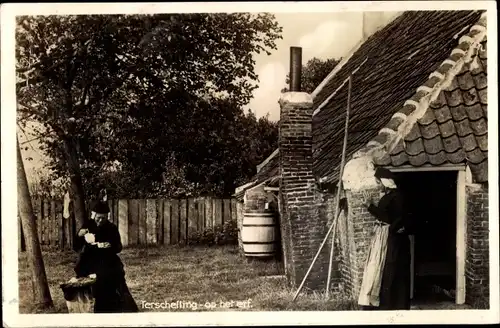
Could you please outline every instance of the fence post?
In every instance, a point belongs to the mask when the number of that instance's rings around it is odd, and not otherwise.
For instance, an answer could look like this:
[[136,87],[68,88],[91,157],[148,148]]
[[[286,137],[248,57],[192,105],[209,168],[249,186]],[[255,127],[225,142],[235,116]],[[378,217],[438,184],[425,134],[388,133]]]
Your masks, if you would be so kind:
[[154,199],[147,199],[146,202],[146,233],[147,241],[146,239],[147,244],[148,244],[152,245],[157,243],[157,215],[156,200]]
[[187,208],[187,199],[181,199],[180,210],[180,225],[179,229],[180,233],[180,238],[179,243],[181,244],[185,244],[187,240]]
[[176,245],[179,241],[179,224],[180,220],[179,211],[179,200],[177,199],[172,199],[171,202],[172,206],[171,213],[171,243]]
[[163,243],[166,245],[170,245],[171,241],[171,201],[167,199],[163,200]]
[[223,204],[222,199],[219,199],[215,198],[214,201],[214,227],[220,225],[222,225],[223,220],[222,215]]
[[58,235],[58,229],[56,213],[56,201],[52,198],[50,204],[51,205],[50,212],[50,226],[49,235],[50,245],[57,245]]
[[128,201],[126,200],[121,199],[119,200],[118,201],[118,227],[121,239],[122,246],[125,247],[129,245],[129,238],[128,213]]
[[207,229],[212,228],[213,228],[213,220],[214,222],[213,215],[213,204],[212,199],[211,197],[207,197],[205,200],[205,223],[204,225]]
[[197,213],[196,203],[196,199],[194,198],[189,198],[188,201],[188,231],[187,235],[189,240],[189,235],[197,231],[198,211]]
[[230,221],[231,217],[231,199],[223,199],[223,217],[222,224],[226,224],[225,223]]

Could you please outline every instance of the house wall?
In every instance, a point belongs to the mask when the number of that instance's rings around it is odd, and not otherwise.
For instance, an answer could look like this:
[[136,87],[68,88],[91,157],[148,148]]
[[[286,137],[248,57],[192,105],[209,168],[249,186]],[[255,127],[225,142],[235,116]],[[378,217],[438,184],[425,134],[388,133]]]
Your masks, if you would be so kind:
[[[466,302],[470,304],[475,304],[478,298],[484,299],[488,299],[489,293],[489,231],[488,222],[489,218],[488,191],[488,186],[484,184],[471,184],[466,187],[467,209],[467,230],[466,253],[466,268],[465,272],[466,278]],[[480,305],[487,307],[487,304]]]
[[359,292],[361,285],[364,269],[376,220],[368,211],[366,205],[370,199],[377,203],[380,198],[380,194],[381,190],[376,188],[369,188],[360,190],[350,190],[346,191],[346,195],[349,208],[345,227],[347,238],[345,249],[347,255],[344,257],[349,266],[343,270],[343,279],[347,293],[356,298],[359,296]]

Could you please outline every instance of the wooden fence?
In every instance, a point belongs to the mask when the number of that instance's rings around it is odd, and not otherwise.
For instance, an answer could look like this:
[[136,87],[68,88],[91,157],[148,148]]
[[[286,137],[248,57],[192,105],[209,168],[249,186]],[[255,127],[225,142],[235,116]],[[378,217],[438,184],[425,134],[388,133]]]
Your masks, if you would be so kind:
[[[110,220],[118,227],[123,246],[140,245],[183,244],[187,243],[190,233],[221,225],[230,220],[236,220],[237,210],[237,203],[235,199],[223,199],[203,197],[198,198],[176,199],[152,199],[112,200],[108,201],[111,211]],[[73,215],[68,219],[63,218],[63,201],[51,199],[33,199],[33,206],[36,217],[38,237],[42,246],[54,246],[60,248],[72,248],[74,236],[77,230]],[[19,224],[19,247],[24,248],[22,230]]]

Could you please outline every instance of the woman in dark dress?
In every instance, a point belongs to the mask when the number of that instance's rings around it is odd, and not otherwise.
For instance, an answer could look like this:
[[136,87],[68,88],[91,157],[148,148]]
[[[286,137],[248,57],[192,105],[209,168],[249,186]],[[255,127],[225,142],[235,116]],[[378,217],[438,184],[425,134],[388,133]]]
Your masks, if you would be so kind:
[[93,293],[95,301],[94,308],[94,313],[106,313],[137,312],[138,308],[126,285],[124,267],[120,259],[117,254],[122,251],[122,246],[118,229],[113,223],[108,220],[109,207],[106,202],[97,201],[93,208],[94,215],[94,219],[86,223],[86,226],[81,229],[78,234],[84,244],[79,260],[75,269],[77,276],[87,276],[92,273],[96,275],[96,281],[93,287]]
[[379,310],[410,310],[410,243],[408,235],[409,229],[409,223],[405,212],[403,198],[394,181],[394,174],[387,169],[377,168],[375,175],[380,184],[384,186],[385,195],[382,197],[377,206],[370,202],[368,205],[368,211],[379,220],[389,225],[389,231],[387,243],[387,250],[383,272],[380,293],[380,301]]

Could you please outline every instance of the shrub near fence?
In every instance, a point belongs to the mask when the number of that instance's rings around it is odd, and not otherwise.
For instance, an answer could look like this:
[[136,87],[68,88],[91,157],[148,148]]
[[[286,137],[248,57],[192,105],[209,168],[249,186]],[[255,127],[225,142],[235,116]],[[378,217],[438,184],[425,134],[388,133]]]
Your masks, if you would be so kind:
[[[213,227],[222,225],[231,220],[236,221],[236,200],[202,197],[196,198],[168,199],[154,199],[108,200],[111,211],[110,219],[119,229],[123,246],[138,245],[157,245],[161,244],[180,245],[187,244],[189,236]],[[73,214],[69,219],[63,218],[63,201],[58,199],[33,199],[33,205],[36,218],[38,236],[42,246],[53,246],[59,248],[72,248],[76,228]],[[23,247],[22,229],[19,227],[20,239],[20,247]]]

